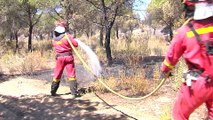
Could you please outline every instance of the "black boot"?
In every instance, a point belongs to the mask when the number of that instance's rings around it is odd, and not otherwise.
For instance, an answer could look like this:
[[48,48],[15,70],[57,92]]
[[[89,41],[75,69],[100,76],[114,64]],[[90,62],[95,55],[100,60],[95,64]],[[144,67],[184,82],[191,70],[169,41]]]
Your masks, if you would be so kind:
[[73,97],[77,97],[77,81],[75,80],[71,81],[70,82],[70,88],[71,94]]
[[56,96],[56,93],[60,83],[60,81],[58,82],[53,81],[51,87],[51,96]]

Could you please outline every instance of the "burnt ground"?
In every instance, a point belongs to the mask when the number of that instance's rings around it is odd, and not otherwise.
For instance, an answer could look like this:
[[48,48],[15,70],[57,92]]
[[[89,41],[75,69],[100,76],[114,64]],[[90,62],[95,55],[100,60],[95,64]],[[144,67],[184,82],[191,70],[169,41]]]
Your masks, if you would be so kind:
[[[69,99],[69,88],[66,82],[66,76],[63,77],[62,83],[58,91],[59,96],[51,97],[49,94],[51,82],[52,69],[49,70],[41,71],[29,76],[23,75],[14,76],[6,75],[1,75],[0,80],[0,119],[3,120],[57,120],[126,120],[164,120],[168,115],[171,111],[172,105],[176,97],[177,90],[176,92],[170,87],[170,83],[168,82],[154,95],[146,99],[142,100],[127,100],[119,97],[111,93],[103,93],[93,92],[85,94],[75,99]],[[84,70],[82,66],[77,66],[77,77],[79,86],[84,87],[90,82],[95,80],[91,74]],[[200,120],[204,119],[206,111],[205,112],[204,106],[202,106],[198,109],[191,115],[190,120]],[[106,69],[110,70],[108,71],[115,70],[110,73],[115,73],[118,68],[122,69],[123,66],[115,65]]]

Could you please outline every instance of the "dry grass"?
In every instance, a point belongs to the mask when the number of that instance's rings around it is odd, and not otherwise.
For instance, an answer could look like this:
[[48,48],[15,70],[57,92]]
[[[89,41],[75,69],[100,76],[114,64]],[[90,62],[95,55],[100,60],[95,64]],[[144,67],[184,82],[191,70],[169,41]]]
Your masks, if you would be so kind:
[[[133,75],[125,75],[125,73],[121,72],[116,76],[111,76],[105,79],[104,80],[110,88],[114,89],[118,91],[126,90],[130,91],[135,95],[139,93],[145,93],[149,90],[146,88],[150,83],[154,88],[158,84],[157,80],[159,80],[160,74],[159,66],[156,65],[154,71],[153,80],[147,80],[145,77],[145,70],[139,65],[143,58],[147,56],[160,56],[164,54],[167,48],[166,43],[162,37],[156,36],[146,33],[141,33],[139,32],[132,35],[128,40],[123,38],[117,39],[111,39],[111,43],[112,55],[114,59],[123,62],[127,66],[134,70]],[[33,41],[33,48],[34,52],[30,53],[26,53],[26,44],[22,40],[20,43],[21,48],[19,54],[14,55],[12,50],[5,53],[5,51],[0,51],[3,54],[0,60],[3,65],[4,63],[4,69],[7,69],[10,73],[14,74],[18,73],[25,74],[31,74],[35,71],[41,69],[45,69],[47,64],[46,64],[49,59],[53,60],[52,46],[50,41],[45,40],[41,41]],[[97,34],[88,39],[87,37],[83,36],[79,39],[92,48],[94,52],[95,52],[102,62],[106,62],[105,52],[103,48],[99,46],[99,39]],[[101,85],[95,82],[96,90],[106,92],[107,90]],[[82,50],[80,51],[84,59],[86,59],[86,57]],[[178,70],[178,76],[180,73],[179,66],[176,71]],[[14,45],[8,43],[10,47]],[[174,86],[178,86],[176,81]],[[77,58],[77,62],[79,62]]]
[[[3,73],[10,74],[31,74],[36,71],[39,70],[46,69],[49,67],[47,63],[48,61],[52,56],[52,52],[49,46],[50,46],[49,42],[45,41],[35,42],[33,45],[34,51],[32,52],[27,52],[26,46],[27,43],[23,41],[20,41],[19,47],[20,47],[16,54],[14,53],[13,49],[9,49],[12,47],[14,47],[14,46],[13,42],[9,43],[5,44],[7,45],[2,45],[2,49],[5,51],[0,51],[1,55],[0,62],[1,60],[1,67],[5,69],[2,69]],[[10,46],[7,46],[8,45]]]
[[[120,73],[116,76],[111,76],[105,79],[103,79],[110,88],[119,92],[130,95],[136,95],[149,93],[152,90],[159,84],[160,80],[159,81],[160,75],[160,66],[156,64],[153,70],[154,71],[152,80],[147,80],[145,77],[145,73],[146,71],[142,68],[139,66],[140,62],[144,57],[151,56],[163,56],[166,52],[168,46],[166,42],[163,37],[164,36],[158,36],[150,35],[146,33],[139,33],[137,34],[132,36],[131,39],[126,40],[126,39],[119,38],[121,39],[112,39],[111,42],[112,55],[115,61],[119,61],[123,63],[127,66],[134,70],[134,71],[133,75],[127,75],[126,76],[124,72],[118,72]],[[172,85],[172,86],[176,91],[181,83],[183,69],[185,69],[185,66],[183,61],[181,60],[177,66],[173,74],[174,74]],[[102,59],[106,57],[105,56],[104,49],[97,45],[98,42],[99,44],[98,38],[94,37],[90,40],[94,42],[87,43],[89,44],[96,47],[92,47],[93,49],[97,54],[101,60],[102,61],[106,61]],[[95,83],[94,85],[97,91],[105,92],[109,92],[99,83]],[[136,68],[141,68],[139,69],[134,69]]]
[[[111,88],[111,89],[116,90],[116,88],[118,84],[119,81],[114,77],[110,77],[106,79],[100,78],[105,84]],[[106,88],[99,82],[95,82],[91,85],[94,87],[95,91],[98,91],[103,93],[110,92],[106,89],[108,88]]]
[[[127,66],[134,70],[134,73],[131,75],[125,75],[125,72],[121,72],[116,76],[111,76],[103,80],[108,86],[114,90],[121,92],[124,91],[128,91],[128,94],[134,95],[143,94],[147,93],[159,84],[160,72],[159,65],[156,65],[154,71],[153,80],[147,80],[145,77],[145,70],[139,65],[143,58],[147,56],[161,56],[166,53],[165,52],[167,48],[166,42],[164,41],[163,37],[155,36],[145,33],[139,33],[141,32],[134,34],[128,40],[123,38],[117,39],[111,39],[111,45],[112,55],[115,61],[117,61],[123,63]],[[81,40],[91,47],[95,52],[97,54],[101,61],[106,62],[104,49],[102,48],[98,45],[99,41],[97,40],[99,40],[97,36],[94,36],[88,40],[84,37],[80,38],[80,40]],[[106,88],[99,83],[94,83],[95,89],[98,91],[103,92],[107,92]],[[147,87],[151,85],[151,87]]]
[[146,91],[147,93],[147,87],[149,83],[147,79],[145,78],[144,73],[145,72],[141,72],[139,73],[134,75],[128,76],[123,75],[120,79],[120,83],[119,84],[120,90],[125,90],[124,93],[128,91],[128,94],[133,95],[144,95],[145,93]]
[[39,52],[40,52],[41,56],[53,57],[52,54],[53,50],[52,52],[53,48],[52,50],[52,44],[50,40],[43,40],[41,41],[34,41],[33,46],[33,50]]
[[133,66],[137,66],[144,57],[151,56],[160,56],[164,55],[167,48],[167,47],[166,43],[162,37],[153,35],[151,36],[144,33],[136,34],[138,35],[133,35],[130,41],[124,39],[120,39],[112,40],[112,49],[113,57],[121,60],[125,62],[127,66],[128,65]]
[[165,41],[163,37],[161,36],[151,36],[149,41],[148,44],[149,47],[148,47],[151,51],[150,55],[154,55],[161,56],[165,54],[166,52],[166,50],[168,46],[167,46]]
[[[126,75],[126,69],[120,70],[116,76],[110,76],[102,80],[110,87],[110,88],[126,96],[137,96],[146,94],[154,88],[159,84],[160,73],[160,69],[159,65],[155,65],[154,70],[153,79],[151,80],[146,79],[145,75],[145,71],[139,64],[142,59],[147,56],[161,56],[165,54],[167,47],[166,43],[162,37],[160,36],[149,35],[145,33],[141,33],[134,35],[128,40],[122,38],[118,39],[111,39],[111,46],[113,58],[116,60],[122,61],[127,67],[133,69],[134,73],[130,75]],[[19,54],[14,55],[11,47],[15,44],[11,43],[7,43],[7,45],[0,45],[0,56],[1,54],[0,63],[0,74],[4,72],[6,68],[9,73],[16,74],[16,73],[27,74],[31,74],[37,70],[43,69],[47,68],[47,61],[50,59],[54,59],[52,54],[52,46],[50,41],[35,41],[33,44],[33,48],[35,52],[30,53],[26,53],[26,43],[20,42],[21,49]],[[104,48],[98,46],[99,40],[97,35],[88,39],[84,36],[78,39],[84,42],[92,48],[95,52],[102,62],[106,62]],[[175,67],[172,85],[173,90],[177,90],[181,83],[182,75],[183,71],[187,69],[185,63],[182,58],[176,67]],[[165,106],[160,116],[160,120],[171,120],[171,106]],[[96,91],[103,92],[109,92],[103,85],[98,82],[92,83]],[[84,59],[87,57],[83,55]]]
[[[108,77],[104,79],[102,79],[105,83],[108,86],[113,90],[114,90],[126,96],[134,96],[143,95],[150,92],[148,91],[154,88],[150,88],[148,84],[150,83],[149,80],[146,79],[144,73],[145,73],[143,69],[139,68],[134,68],[135,74],[130,75],[126,75],[126,74],[125,70],[120,70],[118,73],[117,77],[113,76]],[[93,82],[93,87],[94,87],[96,91],[103,92],[101,93],[109,92],[101,83],[97,82],[95,82],[94,84]]]
[[1,63],[0,66],[0,75],[3,74],[3,71]]
[[23,56],[21,55],[6,54],[2,56],[1,61],[4,65],[4,69],[11,74],[31,74],[37,70],[47,69],[46,68],[48,67],[46,61],[47,63],[47,58],[41,56],[40,52],[31,52],[33,53],[29,53]]
[[[159,56],[164,55],[167,48],[166,42],[162,36],[156,36],[149,33],[137,31],[138,32],[133,32],[133,35],[128,39],[123,38],[121,37],[118,39],[115,38],[111,39],[111,44],[112,56],[115,60],[118,59],[124,62],[128,65],[133,66],[137,65],[142,59],[143,57],[150,56]],[[79,40],[83,41],[85,44],[89,45],[92,49],[97,55],[100,59],[100,61],[106,62],[106,57],[104,48],[99,45],[99,39],[98,34],[88,38],[85,36],[80,37]]]
[[160,120],[172,120],[171,111],[171,106],[169,106],[165,105],[162,109],[162,114],[160,116]]

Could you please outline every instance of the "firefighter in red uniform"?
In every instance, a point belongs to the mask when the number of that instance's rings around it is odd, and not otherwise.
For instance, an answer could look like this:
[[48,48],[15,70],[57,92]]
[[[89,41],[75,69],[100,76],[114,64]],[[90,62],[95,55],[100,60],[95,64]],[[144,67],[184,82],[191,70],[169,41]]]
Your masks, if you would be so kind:
[[63,21],[59,21],[56,23],[56,27],[54,31],[53,36],[52,44],[55,50],[56,54],[56,65],[54,70],[54,74],[53,81],[51,87],[51,95],[54,96],[55,96],[60,83],[60,80],[62,76],[64,68],[66,68],[66,71],[68,79],[70,83],[70,89],[72,97],[75,98],[77,94],[77,86],[75,69],[74,62],[74,58],[72,53],[72,49],[68,41],[68,38],[65,37],[69,37],[69,39],[75,48],[76,47],[78,46],[77,40],[76,42],[73,37],[69,34],[65,35],[65,25]]
[[202,104],[205,103],[209,113],[209,117],[213,120],[213,0],[186,0],[182,3],[184,3],[187,17],[191,16],[184,24],[184,25],[177,30],[177,34],[174,37],[171,44],[168,49],[166,54],[165,59],[161,67],[161,69],[164,75],[168,75],[177,63],[181,55],[185,60],[188,67],[188,72],[184,74],[184,80],[182,85],[180,88],[177,99],[174,104],[174,107],[172,113],[174,120],[187,120],[192,112]]

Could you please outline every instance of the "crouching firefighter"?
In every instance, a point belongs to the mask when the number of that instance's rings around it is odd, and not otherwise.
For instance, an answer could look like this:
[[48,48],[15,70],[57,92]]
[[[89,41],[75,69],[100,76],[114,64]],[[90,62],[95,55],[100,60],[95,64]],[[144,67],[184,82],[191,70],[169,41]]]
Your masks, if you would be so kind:
[[[66,68],[66,75],[67,75],[70,86],[70,89],[72,98],[75,98],[77,95],[77,85],[75,69],[74,61],[74,57],[72,53],[72,49],[71,46],[68,41],[68,38],[66,38],[65,31],[65,25],[63,21],[58,21],[56,24],[55,31],[54,29],[53,35],[52,44],[56,53],[56,65],[54,71],[54,75],[51,87],[51,95],[54,96],[55,96],[60,83],[60,80],[62,76],[64,68]],[[75,48],[76,47],[78,46],[77,40],[76,42],[70,34],[67,34],[67,36]]]
[[213,0],[185,0],[183,2],[185,6],[186,18],[190,18],[177,30],[177,32],[173,39],[171,44],[168,49],[163,63],[162,64],[161,69],[164,74],[168,74],[174,67],[177,63],[182,55],[185,60],[188,67],[188,72],[184,73],[184,80],[181,86],[176,100],[172,111],[172,115],[175,120],[188,120],[191,113],[203,103],[206,105],[208,111],[209,117],[213,120]]

